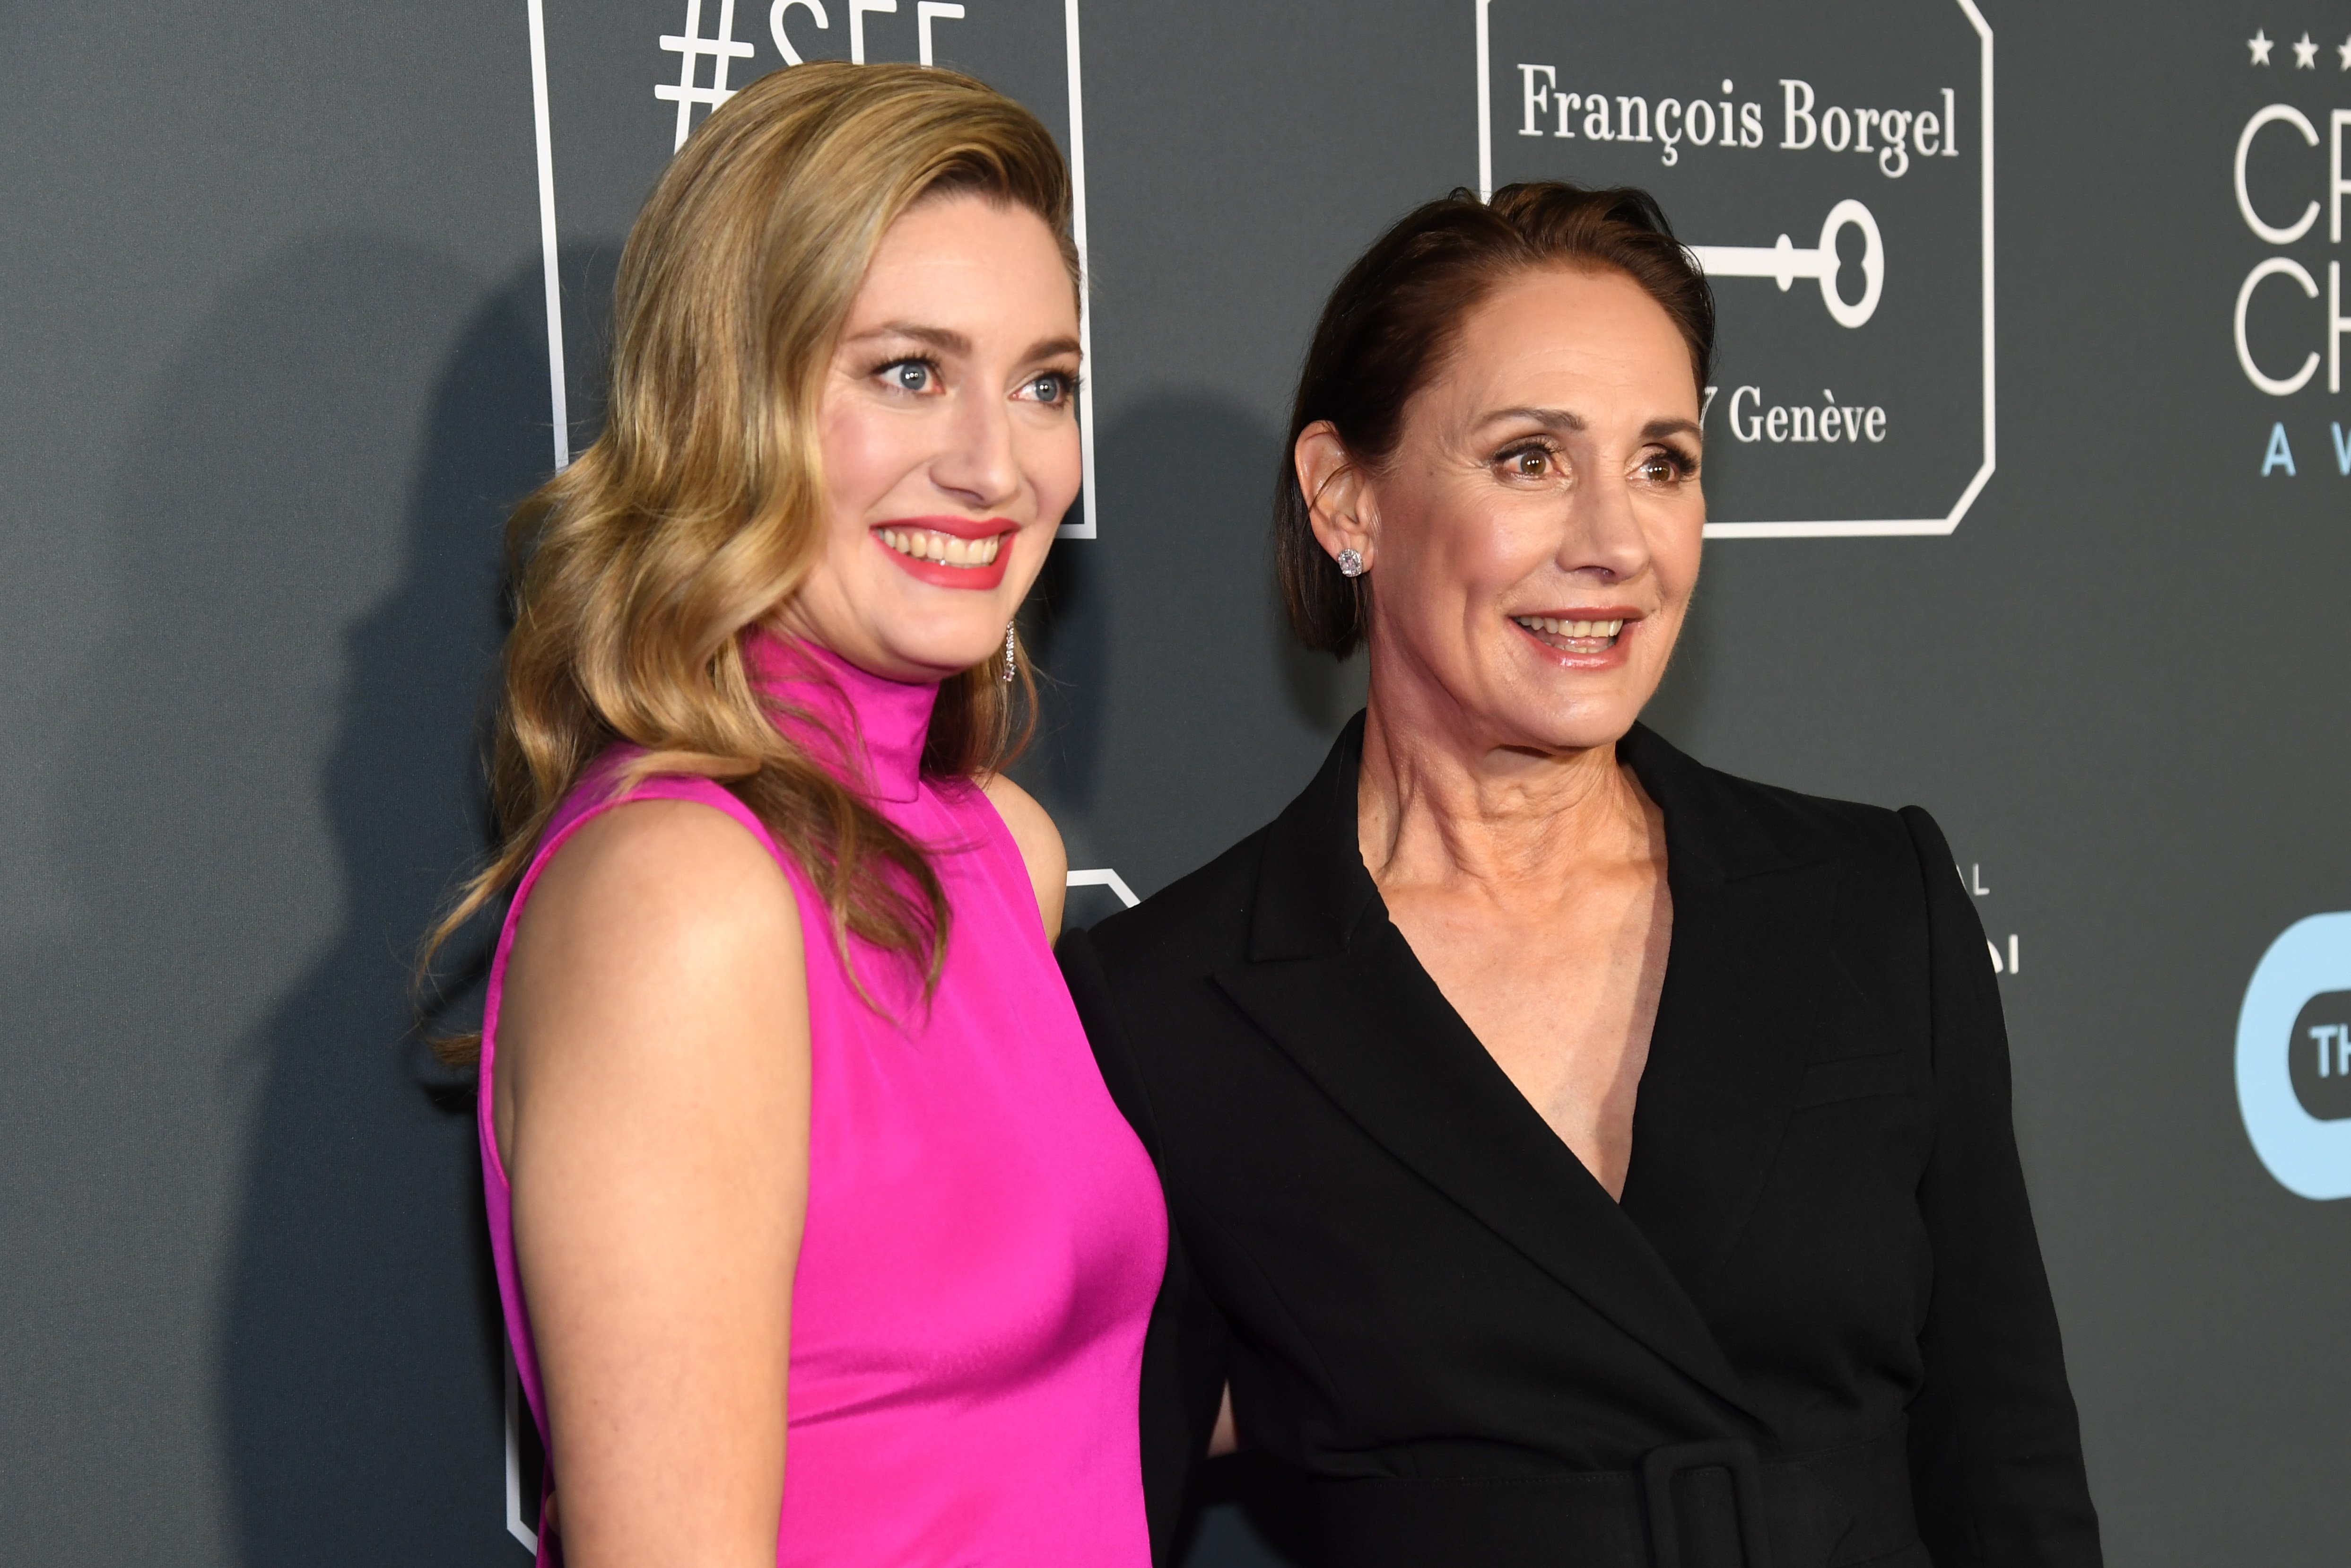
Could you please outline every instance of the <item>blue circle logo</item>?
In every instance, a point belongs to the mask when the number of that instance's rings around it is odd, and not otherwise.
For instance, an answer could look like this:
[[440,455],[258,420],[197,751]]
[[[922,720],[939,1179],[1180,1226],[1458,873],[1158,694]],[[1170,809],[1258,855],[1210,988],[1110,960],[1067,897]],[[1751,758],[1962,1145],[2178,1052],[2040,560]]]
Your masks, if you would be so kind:
[[2255,968],[2239,1018],[2235,1067],[2241,1111],[2250,1140],[2265,1167],[2286,1188],[2304,1197],[2322,1200],[2351,1197],[2351,912],[2315,915],[2296,922],[2274,940]]

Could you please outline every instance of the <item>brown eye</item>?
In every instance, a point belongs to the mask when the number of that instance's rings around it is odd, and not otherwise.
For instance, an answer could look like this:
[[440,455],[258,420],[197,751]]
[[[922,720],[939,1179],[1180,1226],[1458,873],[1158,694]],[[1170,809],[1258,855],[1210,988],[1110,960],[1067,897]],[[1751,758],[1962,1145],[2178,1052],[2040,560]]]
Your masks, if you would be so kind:
[[1541,447],[1528,447],[1506,454],[1502,460],[1505,470],[1511,477],[1536,478],[1547,476],[1554,471],[1552,454]]
[[1639,470],[1643,477],[1654,483],[1664,485],[1674,484],[1687,476],[1694,467],[1686,461],[1669,453],[1656,453],[1645,459]]

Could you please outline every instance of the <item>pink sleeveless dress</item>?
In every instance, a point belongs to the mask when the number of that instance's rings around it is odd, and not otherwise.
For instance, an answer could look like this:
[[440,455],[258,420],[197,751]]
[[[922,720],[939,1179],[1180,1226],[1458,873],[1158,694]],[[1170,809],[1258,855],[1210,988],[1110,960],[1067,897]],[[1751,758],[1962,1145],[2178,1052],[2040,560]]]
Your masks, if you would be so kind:
[[[831,943],[828,910],[748,810],[723,788],[699,779],[657,778],[620,800],[609,794],[610,757],[559,810],[515,896],[492,968],[483,1037],[478,1117],[490,1235],[519,1381],[543,1436],[547,1415],[512,1237],[510,1192],[491,1122],[498,1006],[515,926],[542,868],[573,831],[624,799],[698,800],[736,818],[775,854],[797,894],[805,942],[813,1072],[808,1208],[790,1319],[788,1451],[777,1555],[779,1566],[1148,1568],[1136,1410],[1144,1336],[1165,1257],[1165,1211],[1152,1164],[1107,1093],[1048,946],[1019,852],[993,806],[967,781],[921,778],[918,764],[937,688],[881,680],[816,647],[758,634],[746,643],[757,680],[848,738],[843,758],[806,725],[794,731],[930,855],[953,912],[943,974],[927,1013],[905,964],[852,941],[858,975],[902,1023],[876,1013],[858,997]],[[559,1562],[556,1542],[542,1537],[541,1563]]]

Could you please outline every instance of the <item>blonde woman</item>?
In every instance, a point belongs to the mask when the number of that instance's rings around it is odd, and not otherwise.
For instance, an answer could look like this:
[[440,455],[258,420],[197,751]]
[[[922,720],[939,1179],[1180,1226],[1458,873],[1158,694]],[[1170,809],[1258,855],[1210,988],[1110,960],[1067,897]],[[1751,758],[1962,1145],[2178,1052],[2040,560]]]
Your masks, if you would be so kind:
[[550,1456],[542,1559],[577,1568],[1019,1563],[1139,1568],[1147,1562],[1135,1412],[1142,1340],[1165,1257],[1165,1212],[1149,1161],[1108,1097],[1052,961],[1065,866],[1058,833],[1037,804],[1001,776],[1020,660],[1012,620],[1080,484],[1077,302],[1064,163],[1027,111],[970,79],[919,68],[805,65],[756,82],[715,113],[675,159],[631,233],[620,277],[608,429],[519,511],[514,530],[518,589],[495,767],[505,846],[452,918],[511,888],[479,1050],[481,1137],[491,1233],[515,1356]]

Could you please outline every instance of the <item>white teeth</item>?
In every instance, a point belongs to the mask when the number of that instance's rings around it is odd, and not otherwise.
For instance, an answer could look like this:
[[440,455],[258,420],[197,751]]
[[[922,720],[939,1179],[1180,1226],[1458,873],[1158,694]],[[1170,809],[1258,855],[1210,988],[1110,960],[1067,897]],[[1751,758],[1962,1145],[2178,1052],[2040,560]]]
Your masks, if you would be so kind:
[[993,535],[976,539],[967,539],[938,531],[924,529],[906,530],[884,528],[875,531],[883,543],[893,549],[914,559],[959,567],[977,568],[993,564],[1000,551],[1004,536]]

